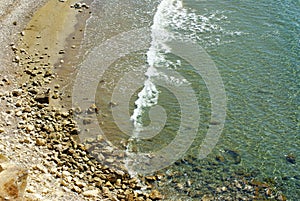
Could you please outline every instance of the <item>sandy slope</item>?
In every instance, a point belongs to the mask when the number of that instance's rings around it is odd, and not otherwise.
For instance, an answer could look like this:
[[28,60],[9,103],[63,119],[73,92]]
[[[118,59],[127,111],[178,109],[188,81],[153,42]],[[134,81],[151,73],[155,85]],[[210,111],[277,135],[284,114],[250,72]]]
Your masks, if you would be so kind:
[[[14,108],[10,98],[10,92],[19,85],[21,81],[16,75],[21,70],[20,66],[12,62],[14,55],[10,44],[15,43],[18,47],[23,45],[27,52],[42,51],[40,48],[49,47],[49,62],[55,62],[59,59],[58,50],[65,46],[65,41],[69,34],[73,32],[76,23],[75,12],[70,9],[70,4],[76,1],[69,1],[68,4],[63,4],[57,0],[51,0],[44,6],[47,0],[2,0],[0,3],[0,72],[0,128],[4,131],[0,133],[0,154],[4,154],[12,163],[28,172],[27,186],[25,193],[26,200],[84,200],[79,195],[66,188],[61,187],[60,180],[55,178],[46,171],[40,171],[37,167],[44,169],[43,160],[49,151],[40,147],[35,146],[28,137],[17,128],[17,124],[20,119],[15,119]],[[18,41],[20,37],[20,32],[24,30],[26,35],[22,37],[22,41]],[[41,45],[37,45],[37,36],[43,39],[40,41]],[[23,143],[25,141],[29,143]]]
[[[11,60],[11,52],[8,46],[12,41],[16,40],[18,32],[20,32],[30,20],[30,17],[34,11],[44,3],[47,1],[45,0],[2,0],[0,3],[0,42],[1,46],[0,51],[0,72],[6,69],[10,66]],[[13,22],[18,22],[15,26]]]

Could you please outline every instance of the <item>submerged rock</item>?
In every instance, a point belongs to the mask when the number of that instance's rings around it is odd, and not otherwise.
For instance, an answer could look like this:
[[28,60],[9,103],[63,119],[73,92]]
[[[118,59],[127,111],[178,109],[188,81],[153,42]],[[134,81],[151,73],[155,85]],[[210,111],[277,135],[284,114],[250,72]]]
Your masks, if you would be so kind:
[[294,154],[289,154],[287,155],[286,156],[286,160],[291,163],[294,164],[296,164],[296,156],[292,155]]
[[238,151],[235,150],[225,149],[225,153],[226,153],[228,157],[225,158],[228,160],[230,160],[231,159],[234,164],[239,164],[241,161],[241,157]]

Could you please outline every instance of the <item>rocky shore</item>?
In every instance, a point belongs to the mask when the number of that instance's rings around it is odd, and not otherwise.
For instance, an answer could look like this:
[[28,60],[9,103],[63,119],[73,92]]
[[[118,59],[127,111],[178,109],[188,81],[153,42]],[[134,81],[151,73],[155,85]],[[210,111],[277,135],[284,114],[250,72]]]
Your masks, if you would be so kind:
[[[233,172],[231,177],[222,177],[224,170],[222,165],[228,161],[238,165],[241,159],[237,153],[232,153],[227,156],[216,156],[216,161],[210,161],[202,165],[193,158],[182,159],[173,165],[178,167],[178,171],[165,171],[154,176],[132,178],[125,169],[119,168],[112,169],[104,164],[117,162],[111,161],[110,154],[116,154],[100,136],[94,141],[84,144],[78,140],[80,131],[77,124],[73,119],[73,114],[83,112],[78,108],[71,108],[71,92],[70,88],[76,67],[84,51],[80,48],[85,26],[85,21],[89,16],[89,0],[80,3],[74,0],[51,0],[34,5],[27,14],[36,11],[25,19],[21,18],[7,20],[12,11],[7,8],[0,24],[11,29],[5,33],[7,37],[4,49],[1,53],[2,64],[9,65],[4,69],[1,65],[0,87],[0,200],[75,200],[124,200],[128,201],[177,200],[176,195],[186,196],[186,200],[190,199],[207,201],[212,200],[287,200],[281,192],[268,183],[255,180],[247,173]],[[214,185],[210,183],[212,177],[220,177],[220,184]],[[13,4],[9,2],[6,8],[21,5],[26,1],[19,1]],[[184,169],[191,168],[195,175],[184,175]],[[87,112],[92,113],[97,112],[97,107],[93,104]],[[14,33],[8,38],[8,32]],[[92,156],[93,151],[97,157]]]
[[[158,200],[164,197],[146,181],[142,185],[137,178],[132,178],[124,171],[110,169],[88,154],[87,148],[78,141],[79,128],[72,117],[75,110],[69,107],[69,99],[71,95],[68,90],[68,85],[74,70],[74,65],[80,56],[80,45],[84,27],[84,21],[89,17],[89,7],[87,3],[79,3],[73,0],[66,1],[50,0],[33,15],[25,28],[18,33],[15,41],[8,46],[13,63],[13,68],[11,72],[16,76],[8,76],[1,73],[0,91],[1,107],[0,139],[1,153],[5,159],[1,166],[1,175],[10,175],[14,180],[1,179],[1,185],[6,186],[0,193],[1,199],[20,200]],[[10,26],[16,26],[19,22],[14,20]],[[6,165],[7,161],[11,161],[11,165]],[[140,191],[144,186],[147,190]]]

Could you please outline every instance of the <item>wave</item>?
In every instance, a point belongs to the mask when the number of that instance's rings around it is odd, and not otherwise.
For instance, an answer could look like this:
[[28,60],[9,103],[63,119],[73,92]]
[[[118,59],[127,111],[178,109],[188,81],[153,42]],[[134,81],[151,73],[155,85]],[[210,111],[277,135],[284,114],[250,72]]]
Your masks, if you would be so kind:
[[165,58],[165,54],[169,53],[170,49],[166,43],[175,37],[169,28],[171,23],[171,17],[181,15],[182,9],[182,1],[176,0],[163,0],[159,5],[153,19],[153,24],[151,27],[151,44],[149,49],[147,52],[147,62],[148,66],[149,66],[145,75],[147,78],[144,83],[144,87],[138,95],[138,98],[135,102],[136,107],[130,120],[134,123],[135,131],[133,137],[138,139],[138,134],[140,130],[142,130],[143,125],[142,118],[144,108],[151,107],[157,104],[159,93],[155,84],[152,78],[158,76],[162,74],[161,71],[159,74],[158,68],[162,67],[169,66],[170,62]]

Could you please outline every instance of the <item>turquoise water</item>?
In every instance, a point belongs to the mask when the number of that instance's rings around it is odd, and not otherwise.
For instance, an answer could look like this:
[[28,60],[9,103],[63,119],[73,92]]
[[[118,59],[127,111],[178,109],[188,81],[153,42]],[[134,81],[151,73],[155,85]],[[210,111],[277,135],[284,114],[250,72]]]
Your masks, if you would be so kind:
[[[227,163],[219,169],[229,169],[228,173],[240,169],[251,172],[255,171],[255,178],[261,179],[272,178],[290,201],[300,199],[300,168],[299,164],[300,152],[299,106],[300,102],[300,8],[300,1],[285,0],[265,1],[242,0],[227,1],[221,0],[215,1],[187,0],[182,2],[185,15],[180,14],[171,20],[166,29],[171,33],[187,36],[206,51],[216,66],[222,78],[227,96],[226,121],[217,145],[206,159],[198,161],[199,165],[214,160],[216,156],[225,155],[226,150],[233,150],[238,153],[241,160]],[[134,29],[151,26],[159,5],[161,1],[94,1],[94,14],[87,26],[86,41],[85,45],[89,53],[93,51],[94,47],[117,35]],[[149,49],[145,49],[125,56],[115,61],[105,73],[105,84],[99,84],[96,101],[108,118],[99,120],[104,121],[103,131],[113,133],[114,137],[109,138],[116,147],[121,139],[129,140],[131,136],[126,135],[120,131],[113,117],[110,116],[111,110],[103,106],[107,104],[111,98],[116,83],[128,72],[133,71],[145,73],[149,67]],[[198,151],[209,127],[211,109],[209,92],[202,77],[197,74],[189,62],[175,55],[169,53],[164,55],[164,62],[169,61],[173,62],[167,69],[175,70],[188,81],[197,96],[198,106],[201,116],[199,123],[198,132],[193,144],[183,157],[197,157]],[[153,138],[139,141],[134,145],[139,152],[154,152],[165,146],[173,140],[179,127],[180,117],[180,102],[172,92],[164,87],[157,85],[159,93],[158,105],[164,106],[168,119],[162,131]],[[175,163],[162,171],[186,171],[186,175],[179,179],[183,181],[190,175],[195,174],[187,163],[182,165]],[[140,86],[132,96],[129,103],[130,115],[137,106],[133,103],[138,99],[138,94],[144,86]],[[150,124],[148,113],[151,107],[144,107],[143,122],[145,126]],[[288,154],[296,156],[296,164],[292,164],[285,159]],[[205,170],[201,174],[190,177],[197,181],[205,179]],[[213,183],[219,183],[219,174],[207,178]],[[163,73],[167,70],[159,65],[158,71]],[[181,65],[173,64],[181,59]],[[186,195],[183,191],[177,195]]]

